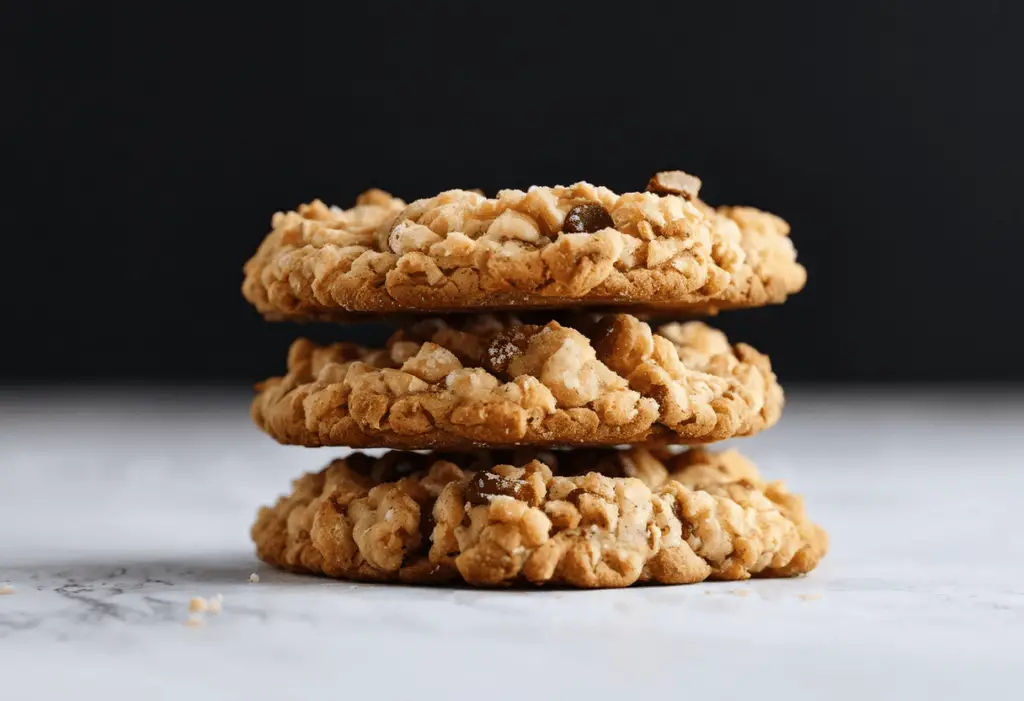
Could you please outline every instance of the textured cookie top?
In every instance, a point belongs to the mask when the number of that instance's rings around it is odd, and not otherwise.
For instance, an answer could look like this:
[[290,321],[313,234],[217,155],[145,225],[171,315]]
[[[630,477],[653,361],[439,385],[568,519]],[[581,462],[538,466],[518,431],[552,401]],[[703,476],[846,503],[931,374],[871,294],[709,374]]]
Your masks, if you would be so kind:
[[722,333],[699,322],[666,325],[655,333],[649,325],[627,314],[585,317],[571,327],[554,322],[539,326],[491,316],[467,317],[459,327],[431,319],[396,332],[382,350],[342,343],[320,347],[307,340],[295,341],[289,353],[287,375],[262,382],[252,406],[252,418],[262,429],[282,443],[316,446],[387,447],[408,449],[494,447],[520,445],[618,445],[644,442],[652,438],[677,443],[705,443],[754,433],[777,422],[784,400],[768,358],[746,344],[731,345]]
[[665,451],[600,449],[550,452],[525,450],[471,454],[420,454],[393,452],[376,459],[358,453],[295,481],[292,493],[260,511],[252,532],[259,557],[276,566],[356,580],[437,583],[460,579],[472,585],[542,584],[547,582],[584,587],[617,587],[645,581],[676,584],[713,579],[745,579],[751,576],[793,576],[811,571],[827,551],[827,534],[806,517],[801,499],[787,491],[782,483],[764,483],[753,465],[733,450],[722,454],[695,449],[676,456]]
[[528,190],[503,190],[493,199],[472,191],[454,190],[408,204],[376,189],[363,194],[351,210],[329,207],[318,201],[272,217],[273,230],[245,266],[244,296],[270,319],[346,319],[353,313],[382,313],[516,309],[581,306],[644,306],[697,313],[780,302],[803,287],[807,274],[797,261],[785,220],[749,207],[712,208],[697,199],[699,180],[680,171],[656,174],[645,192],[619,194],[582,182],[566,187],[532,187]]

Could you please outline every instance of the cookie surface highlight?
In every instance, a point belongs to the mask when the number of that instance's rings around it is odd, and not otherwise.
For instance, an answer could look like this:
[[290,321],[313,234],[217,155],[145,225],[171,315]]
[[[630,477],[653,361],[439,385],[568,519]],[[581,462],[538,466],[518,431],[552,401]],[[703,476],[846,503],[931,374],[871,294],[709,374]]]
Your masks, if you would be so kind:
[[781,482],[763,483],[753,465],[734,451],[719,453],[693,449],[680,455],[637,448],[628,450],[530,451],[446,455],[391,452],[378,459],[357,453],[294,481],[292,493],[260,511],[251,533],[261,560],[286,569],[360,581],[430,583],[460,582],[482,586],[557,584],[576,587],[623,587],[639,582],[670,584],[800,575],[811,571],[828,550],[827,534],[807,518],[800,497],[789,493]]
[[677,443],[699,444],[753,434],[776,423],[782,411],[783,395],[768,358],[746,344],[730,344],[725,335],[699,322],[661,326],[656,332],[635,317],[623,314],[581,318],[573,328],[553,322],[540,326],[487,316],[467,317],[459,327],[440,320],[427,320],[396,332],[383,349],[369,349],[345,342],[321,347],[301,338],[290,347],[286,375],[260,383],[250,414],[258,426],[281,443],[311,446],[387,447],[411,450],[433,448],[463,449],[525,445],[624,445],[656,439]]
[[269,320],[347,320],[352,313],[436,312],[577,307],[629,307],[641,305],[678,313],[705,314],[724,309],[779,303],[802,288],[807,277],[789,238],[789,225],[777,216],[748,207],[711,208],[695,197],[700,180],[677,171],[656,174],[646,192],[620,194],[582,182],[566,187],[531,187],[528,191],[504,190],[489,199],[474,191],[453,190],[408,204],[378,189],[362,194],[354,207],[345,211],[318,201],[272,217],[273,230],[245,266],[244,295]]

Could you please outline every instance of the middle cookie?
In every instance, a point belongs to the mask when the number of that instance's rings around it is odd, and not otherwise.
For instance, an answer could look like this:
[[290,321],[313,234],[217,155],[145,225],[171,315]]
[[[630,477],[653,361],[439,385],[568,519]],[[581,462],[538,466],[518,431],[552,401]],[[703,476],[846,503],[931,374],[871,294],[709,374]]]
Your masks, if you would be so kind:
[[441,320],[424,321],[396,332],[382,349],[371,349],[345,342],[322,347],[300,338],[289,351],[287,374],[261,383],[251,409],[255,423],[281,443],[314,446],[386,447],[412,450],[433,448],[456,449],[511,446],[590,446],[632,444],[655,440],[685,444],[702,444],[755,433],[778,421],[784,398],[767,357],[747,344],[731,344],[723,333],[699,322],[669,324],[656,329],[628,314],[581,318],[571,328],[554,321],[542,326],[488,316],[474,317],[457,326]]

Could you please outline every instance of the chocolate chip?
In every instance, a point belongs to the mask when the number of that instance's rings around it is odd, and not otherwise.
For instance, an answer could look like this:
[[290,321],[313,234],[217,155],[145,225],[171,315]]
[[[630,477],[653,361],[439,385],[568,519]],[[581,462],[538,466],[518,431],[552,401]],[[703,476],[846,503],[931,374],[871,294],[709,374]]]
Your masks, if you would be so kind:
[[488,471],[491,466],[498,465],[508,465],[520,467],[529,460],[521,461],[517,459],[516,451],[509,449],[491,449],[485,457],[487,462],[475,465],[472,469],[474,471]]
[[594,203],[585,203],[574,206],[566,215],[563,226],[563,233],[593,233],[606,228],[614,228],[614,223],[610,214],[602,205]]
[[584,489],[580,488],[575,488],[565,497],[565,501],[569,502],[578,507],[579,507],[580,498],[587,493]]
[[345,465],[355,472],[361,475],[369,475],[373,467],[377,460],[377,458],[361,453],[354,453],[344,458]]
[[526,352],[532,338],[529,328],[518,326],[497,333],[490,339],[482,358],[484,368],[500,377],[506,373],[512,361]]
[[534,459],[548,466],[554,474],[558,472],[558,460],[556,455],[553,451],[535,448],[518,448],[513,451],[511,459],[506,463],[518,466],[525,466]]
[[391,451],[377,460],[370,473],[376,483],[393,482],[420,470],[426,469],[432,460],[430,456],[415,453],[398,451]]
[[464,490],[464,497],[467,502],[476,505],[486,505],[490,503],[490,498],[496,496],[507,496],[519,499],[527,492],[527,485],[518,480],[507,478],[492,472],[477,472],[468,482]]
[[413,341],[421,343],[433,340],[436,334],[450,327],[444,320],[437,318],[432,318],[416,322],[398,331],[388,340],[388,344],[398,341]]
[[462,470],[467,471],[474,471],[480,469],[487,469],[491,463],[487,455],[487,451],[467,452],[458,452],[436,451],[433,454],[435,462],[439,461],[443,461],[452,463]]
[[631,458],[629,458],[625,451],[601,448],[578,448],[565,454],[572,462],[563,460],[563,464],[560,474],[569,476],[586,474],[592,472],[596,472],[604,476],[618,478],[631,476],[635,474],[635,466]]
[[622,478],[632,476],[636,474],[636,467],[634,462],[625,451],[609,451],[597,463],[594,471],[610,477]]
[[420,504],[420,513],[419,532],[422,540],[421,547],[424,550],[429,550],[431,539],[436,523],[432,511],[433,503],[429,504]]

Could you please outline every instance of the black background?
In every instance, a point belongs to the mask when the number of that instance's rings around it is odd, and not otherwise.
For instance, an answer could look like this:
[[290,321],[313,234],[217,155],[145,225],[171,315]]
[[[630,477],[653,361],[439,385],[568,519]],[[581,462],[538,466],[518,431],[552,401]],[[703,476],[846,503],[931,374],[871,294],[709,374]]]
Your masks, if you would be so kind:
[[1019,2],[870,2],[842,3],[598,3],[362,4],[299,2],[192,10],[183,4],[5,3],[2,26],[4,206],[1,380],[5,382],[87,380],[248,381],[281,371],[288,342],[300,332],[323,338],[371,331],[264,324],[240,297],[241,266],[267,232],[271,213],[317,197],[346,206],[369,185],[383,187],[409,200],[454,187],[502,188],[589,180],[620,190],[640,189],[655,170],[681,168],[702,176],[711,203],[753,204],[785,216],[810,277],[807,289],[782,307],[729,314],[714,322],[772,355],[782,380],[996,380],[1024,378],[1019,342],[1024,269],[1022,16]]

